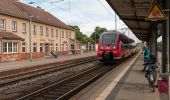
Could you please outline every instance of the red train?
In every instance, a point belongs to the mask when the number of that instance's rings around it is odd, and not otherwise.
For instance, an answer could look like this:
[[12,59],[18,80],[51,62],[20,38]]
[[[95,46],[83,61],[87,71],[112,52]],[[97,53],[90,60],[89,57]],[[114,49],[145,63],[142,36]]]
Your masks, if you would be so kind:
[[125,35],[117,31],[107,31],[109,32],[105,32],[101,34],[98,42],[98,49],[97,51],[98,59],[103,62],[110,61],[114,61],[116,59],[121,59],[130,55],[131,55],[131,54],[136,52],[136,46],[131,44],[135,41],[129,38]]

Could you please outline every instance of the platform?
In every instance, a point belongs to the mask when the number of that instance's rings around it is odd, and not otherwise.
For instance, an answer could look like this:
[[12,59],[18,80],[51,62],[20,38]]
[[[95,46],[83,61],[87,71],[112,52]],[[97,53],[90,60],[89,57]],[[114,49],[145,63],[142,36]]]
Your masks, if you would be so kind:
[[90,52],[88,53],[80,54],[72,55],[67,56],[69,55],[63,56],[64,55],[57,57],[59,58],[47,57],[46,57],[34,59],[32,61],[28,60],[16,61],[10,62],[6,62],[0,63],[0,77],[8,76],[5,74],[13,74],[11,73],[16,74],[14,73],[19,72],[23,73],[21,72],[28,70],[26,69],[30,69],[34,67],[35,70],[36,68],[36,66],[42,66],[40,65],[55,63],[67,61],[76,59],[88,57],[97,55],[96,52]]
[[143,69],[143,57],[141,53],[140,51],[140,53],[132,57],[112,70],[94,83],[92,84],[87,88],[83,90],[73,97],[72,96],[71,100],[160,100],[160,98],[157,88],[155,93],[152,93],[149,88],[147,80],[144,76],[144,72],[140,71]]

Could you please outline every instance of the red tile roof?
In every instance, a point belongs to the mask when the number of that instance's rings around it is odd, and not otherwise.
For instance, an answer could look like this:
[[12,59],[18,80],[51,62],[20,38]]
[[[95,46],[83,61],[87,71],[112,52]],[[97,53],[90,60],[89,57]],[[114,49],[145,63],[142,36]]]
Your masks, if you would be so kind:
[[73,29],[54,16],[48,12],[43,10],[39,8],[37,8],[27,5],[23,3],[10,0],[0,0],[0,14],[11,16],[23,19],[29,20],[29,16],[33,16],[32,21],[35,22],[41,23],[44,24],[50,25],[61,28],[70,30],[74,30]]
[[8,40],[21,40],[22,38],[18,36],[11,32],[1,31],[0,32],[0,38]]

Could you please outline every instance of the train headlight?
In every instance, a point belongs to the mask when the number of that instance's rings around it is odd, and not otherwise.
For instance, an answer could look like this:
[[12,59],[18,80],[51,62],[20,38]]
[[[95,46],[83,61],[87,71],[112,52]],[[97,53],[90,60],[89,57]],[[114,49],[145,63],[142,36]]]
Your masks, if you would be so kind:
[[115,49],[117,47],[114,46],[113,48]]
[[103,46],[101,46],[102,51],[103,50]]

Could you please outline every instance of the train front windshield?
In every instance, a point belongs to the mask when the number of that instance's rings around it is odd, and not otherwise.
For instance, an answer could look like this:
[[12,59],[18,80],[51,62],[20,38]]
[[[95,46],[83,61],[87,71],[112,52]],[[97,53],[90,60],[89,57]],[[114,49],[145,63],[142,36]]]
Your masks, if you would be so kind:
[[117,34],[103,34],[101,38],[101,40],[102,44],[106,44],[107,45],[112,44],[116,45],[117,38]]

